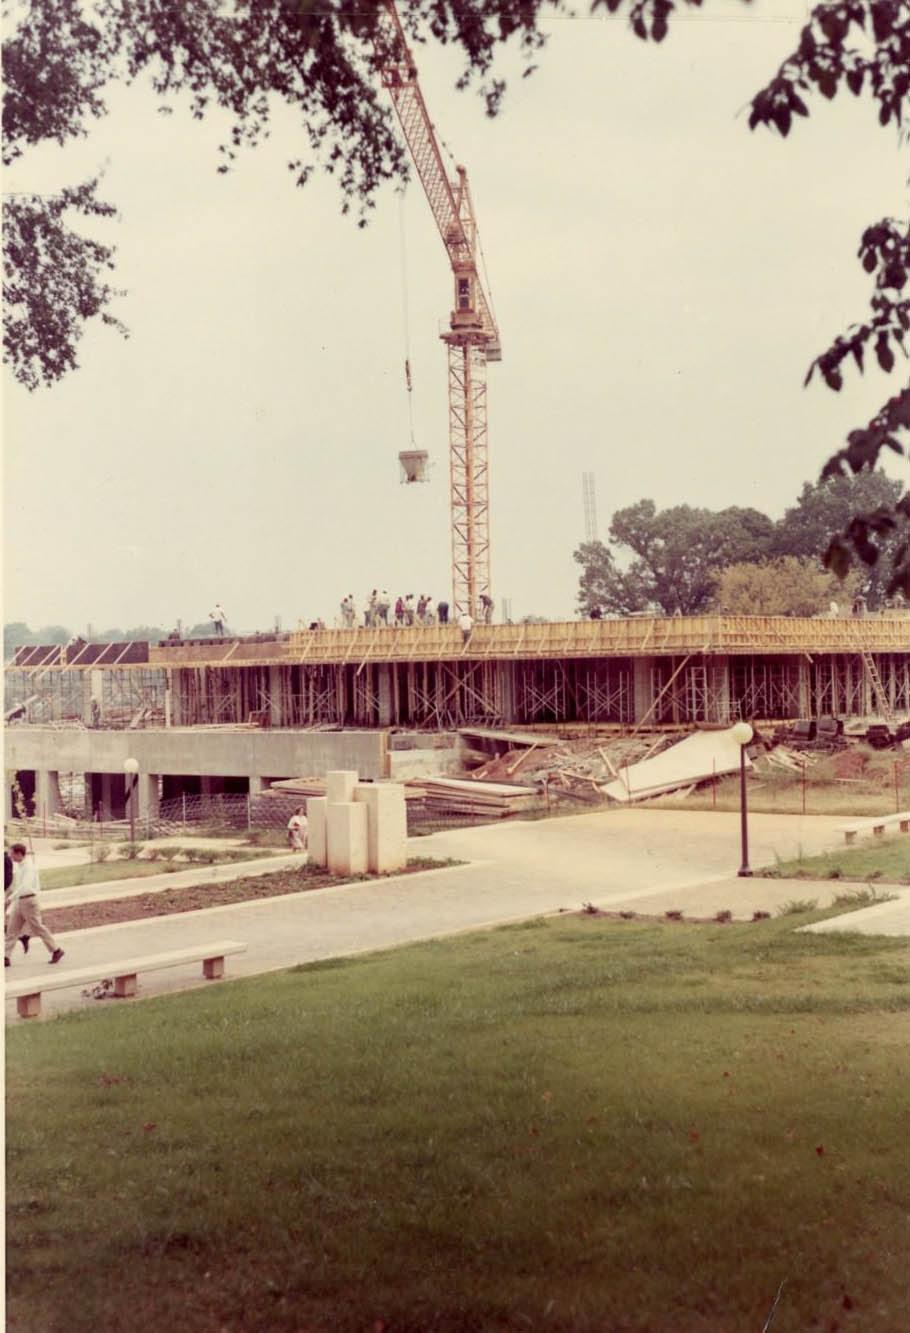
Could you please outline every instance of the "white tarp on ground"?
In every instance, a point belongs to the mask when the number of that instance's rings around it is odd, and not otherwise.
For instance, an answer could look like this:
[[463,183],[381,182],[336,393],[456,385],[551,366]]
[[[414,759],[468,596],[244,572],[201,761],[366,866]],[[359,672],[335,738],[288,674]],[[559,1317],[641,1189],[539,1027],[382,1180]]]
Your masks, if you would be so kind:
[[[714,731],[699,731],[654,757],[622,769],[618,780],[601,786],[599,790],[611,798],[621,802],[630,802],[736,771],[740,768],[740,746],[733,738],[729,729]],[[751,768],[751,762],[746,755],[746,766]]]

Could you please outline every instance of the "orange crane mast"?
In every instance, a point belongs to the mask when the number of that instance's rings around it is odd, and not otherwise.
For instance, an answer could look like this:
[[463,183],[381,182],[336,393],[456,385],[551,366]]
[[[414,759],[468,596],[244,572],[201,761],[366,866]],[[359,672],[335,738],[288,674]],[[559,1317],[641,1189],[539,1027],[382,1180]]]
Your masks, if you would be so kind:
[[499,332],[477,270],[477,230],[467,173],[463,166],[456,166],[456,180],[449,178],[418,81],[417,72],[395,4],[385,0],[379,11],[377,50],[383,85],[389,91],[402,131],[449,258],[455,290],[449,330],[440,336],[448,348],[448,378],[453,604],[456,614],[467,611],[474,619],[483,618],[481,597],[491,598],[487,402],[487,362],[501,360]]

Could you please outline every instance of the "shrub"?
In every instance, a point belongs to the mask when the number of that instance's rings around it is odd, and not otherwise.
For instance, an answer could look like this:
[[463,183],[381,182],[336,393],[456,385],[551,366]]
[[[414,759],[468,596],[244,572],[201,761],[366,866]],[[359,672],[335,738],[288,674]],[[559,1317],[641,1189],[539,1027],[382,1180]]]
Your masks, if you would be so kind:
[[99,842],[93,849],[92,854],[92,860],[97,863],[105,863],[110,857],[112,849],[109,845],[103,842]]
[[813,899],[800,900],[799,899],[789,900],[781,905],[779,909],[779,915],[790,915],[807,913],[815,910],[817,906],[817,900]]

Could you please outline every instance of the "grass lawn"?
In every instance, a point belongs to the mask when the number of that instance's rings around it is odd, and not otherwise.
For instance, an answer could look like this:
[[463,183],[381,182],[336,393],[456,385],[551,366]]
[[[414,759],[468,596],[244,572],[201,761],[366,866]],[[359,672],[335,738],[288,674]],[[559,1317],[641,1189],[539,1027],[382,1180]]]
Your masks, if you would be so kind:
[[689,927],[571,916],[257,978],[10,1027],[7,1038],[8,1329],[13,1333],[118,1333],[141,1329],[183,1333],[513,1333],[760,1333],[780,1292],[772,1333],[905,1333],[910,1302],[910,1136],[907,1132],[910,942],[899,938],[795,933],[801,917],[744,925]]
[[910,884],[910,837],[898,834],[883,840],[870,840],[864,845],[851,846],[814,856],[782,861],[757,873],[767,877],[820,879],[873,880],[885,883]]
[[211,859],[189,861],[141,858],[117,858],[99,862],[57,867],[42,870],[40,876],[41,890],[47,890],[111,882],[116,880],[151,876],[198,868],[208,865],[231,863],[263,858],[274,855],[269,849],[251,848],[247,850],[212,855]]

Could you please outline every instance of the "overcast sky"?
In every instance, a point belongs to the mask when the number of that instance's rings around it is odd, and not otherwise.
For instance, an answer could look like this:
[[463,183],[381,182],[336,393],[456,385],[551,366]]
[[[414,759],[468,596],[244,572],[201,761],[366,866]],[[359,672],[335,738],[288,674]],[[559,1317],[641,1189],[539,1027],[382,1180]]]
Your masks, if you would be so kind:
[[[706,13],[675,22],[661,47],[636,41],[623,19],[549,19],[550,41],[532,78],[512,81],[501,117],[489,122],[477,95],[453,90],[459,67],[452,51],[417,49],[421,86],[440,135],[469,173],[504,358],[489,368],[492,579],[497,608],[509,597],[513,616],[572,617],[579,573],[571,555],[584,536],[582,472],[593,471],[601,538],[614,510],[650,496],[659,507],[752,505],[778,518],[833,450],[899,386],[872,367],[864,380],[848,370],[841,395],[801,381],[812,357],[868,309],[869,281],[855,257],[862,228],[883,216],[906,213],[905,165],[893,130],[879,128],[873,104],[841,94],[832,104],[816,98],[787,141],[747,126],[749,100],[796,42],[806,8],[784,0],[754,6],[715,0]],[[225,122],[194,123],[181,105],[166,117],[145,85],[110,91],[111,115],[84,141],[26,156],[4,188],[49,190],[107,168],[101,192],[121,213],[102,233],[118,245],[119,315],[132,331],[128,342],[100,326],[82,340],[79,369],[54,388],[29,393],[5,376],[5,619],[81,629],[201,621],[220,599],[236,632],[333,617],[345,592],[361,601],[373,586],[440,597],[451,589],[445,346],[439,340],[453,301],[447,259],[420,187],[382,193],[366,230],[340,215],[337,188],[324,176],[297,190],[285,164],[300,153],[301,133],[288,113],[276,116],[271,140],[240,158],[232,175],[215,174]],[[411,446],[404,357],[413,369],[414,444],[431,455],[429,484],[401,486],[397,452]]]

